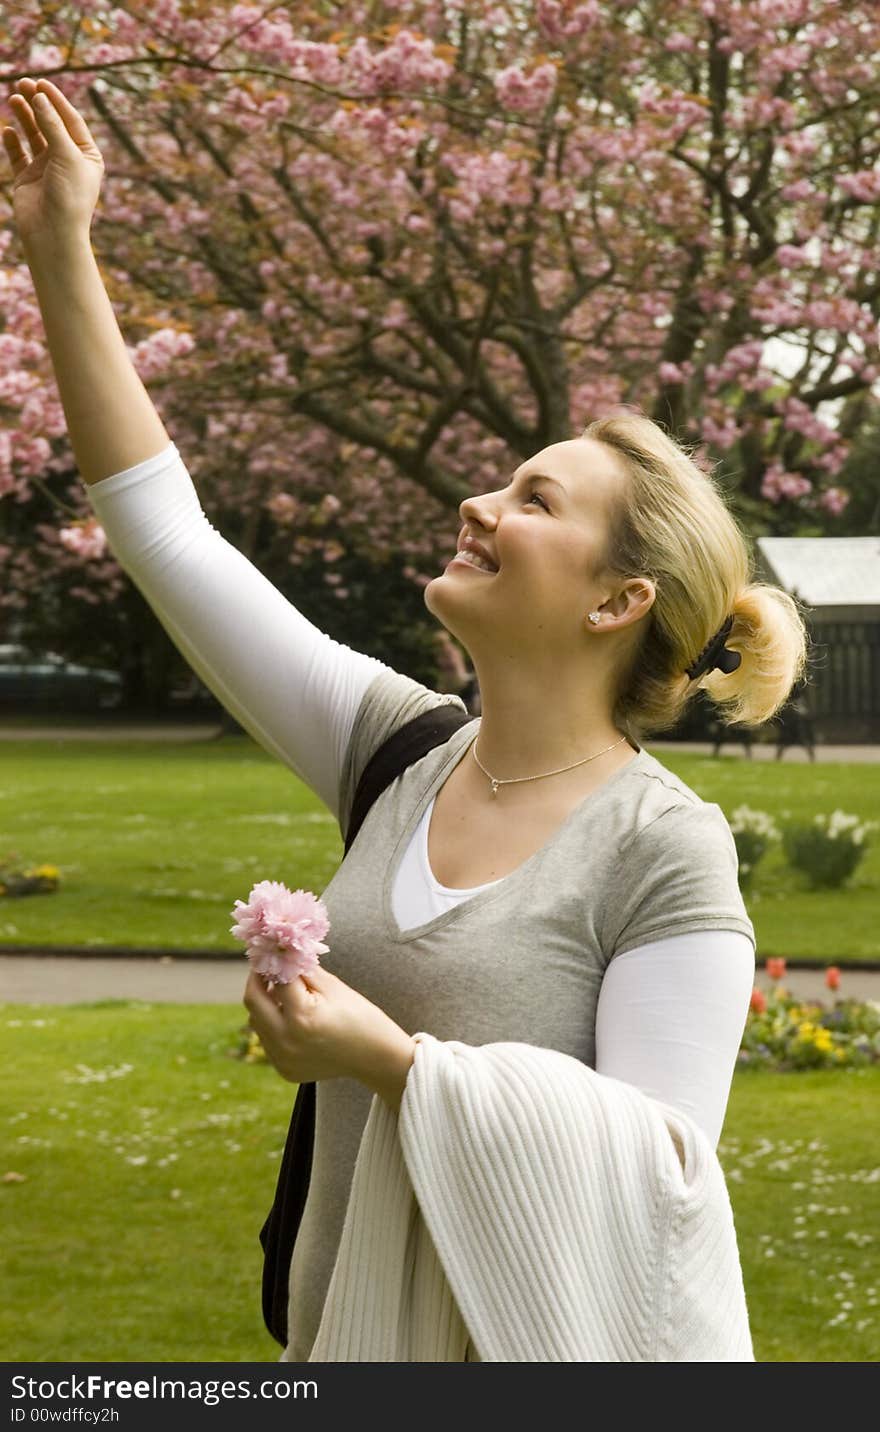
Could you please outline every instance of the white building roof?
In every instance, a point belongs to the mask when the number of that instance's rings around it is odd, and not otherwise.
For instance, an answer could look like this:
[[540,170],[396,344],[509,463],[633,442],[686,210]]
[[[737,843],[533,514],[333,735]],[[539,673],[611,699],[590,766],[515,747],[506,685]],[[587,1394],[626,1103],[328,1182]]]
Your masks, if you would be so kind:
[[769,570],[769,578],[810,607],[844,606],[880,606],[880,536],[856,537],[799,538],[759,537],[757,545],[764,563]]

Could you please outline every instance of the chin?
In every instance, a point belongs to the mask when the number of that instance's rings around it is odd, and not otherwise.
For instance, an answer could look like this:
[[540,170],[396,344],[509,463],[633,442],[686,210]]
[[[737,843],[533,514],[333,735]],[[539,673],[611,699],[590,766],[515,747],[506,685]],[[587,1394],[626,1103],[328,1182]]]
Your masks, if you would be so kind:
[[423,598],[425,607],[437,621],[443,627],[457,640],[462,641],[462,637],[457,629],[455,621],[450,621],[450,613],[445,610],[442,603],[442,587],[436,601],[432,600],[433,596],[432,589],[445,574],[440,574],[427,583],[423,591]]
[[428,582],[423,589],[423,598],[425,605],[429,611],[433,611],[429,595],[436,584],[440,580],[445,576],[445,573],[440,573]]

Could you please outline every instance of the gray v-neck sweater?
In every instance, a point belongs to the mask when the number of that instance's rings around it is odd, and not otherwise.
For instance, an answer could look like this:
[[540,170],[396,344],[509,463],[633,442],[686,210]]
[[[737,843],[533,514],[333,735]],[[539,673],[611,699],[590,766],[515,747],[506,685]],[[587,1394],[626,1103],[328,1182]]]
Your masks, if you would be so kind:
[[[604,971],[613,957],[662,937],[689,931],[731,929],[756,938],[739,889],[735,843],[722,809],[700,797],[644,749],[581,802],[540,849],[507,876],[423,924],[402,932],[393,916],[392,893],[395,873],[426,806],[465,754],[480,726],[476,717],[399,776],[372,806],[347,856],[322,894],[330,921],[324,965],[381,1008],[406,1031],[477,1045],[513,1040],[557,1050],[595,1067],[595,1012]],[[360,1081],[340,1078],[317,1083],[315,1137],[310,1188],[291,1263],[287,1361],[308,1361],[337,1253],[356,1159],[373,1095]],[[342,774],[338,809],[344,834],[361,772],[383,741],[412,718],[442,703],[464,707],[457,697],[439,695],[398,672],[382,672],[369,686],[358,709]]]

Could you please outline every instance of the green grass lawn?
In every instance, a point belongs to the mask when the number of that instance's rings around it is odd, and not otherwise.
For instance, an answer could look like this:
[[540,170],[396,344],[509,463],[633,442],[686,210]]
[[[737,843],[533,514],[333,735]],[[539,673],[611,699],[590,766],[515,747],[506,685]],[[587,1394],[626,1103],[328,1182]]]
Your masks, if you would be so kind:
[[[244,1021],[240,1007],[160,1005],[107,1001],[90,1005],[0,1005],[5,1067],[14,1071],[0,1091],[0,1205],[3,1229],[4,1297],[0,1306],[0,1348],[6,1362],[276,1362],[280,1350],[261,1325],[259,1231],[269,1205],[295,1091],[268,1066],[231,1059]],[[762,1362],[869,1362],[877,1356],[880,1273],[876,1231],[876,1120],[880,1067],[861,1070],[781,1075],[761,1071],[737,1072],[719,1152],[732,1198],[757,1359]]]
[[[15,849],[29,863],[58,865],[62,883],[56,894],[0,900],[0,944],[101,945],[242,953],[229,931],[234,900],[246,898],[255,880],[274,879],[321,894],[342,856],[342,839],[328,808],[294,774],[245,735],[229,735],[205,743],[14,741],[0,743],[0,854]],[[880,955],[876,910],[880,880],[880,840],[875,838],[852,878],[840,890],[810,891],[774,847],[760,864],[745,899],[757,934],[759,957],[807,958],[821,965],[841,960],[876,960]],[[664,748],[661,760],[704,799],[717,802],[728,815],[741,803],[797,819],[838,808],[871,819],[880,807],[880,764],[750,762],[731,755],[714,758]]]

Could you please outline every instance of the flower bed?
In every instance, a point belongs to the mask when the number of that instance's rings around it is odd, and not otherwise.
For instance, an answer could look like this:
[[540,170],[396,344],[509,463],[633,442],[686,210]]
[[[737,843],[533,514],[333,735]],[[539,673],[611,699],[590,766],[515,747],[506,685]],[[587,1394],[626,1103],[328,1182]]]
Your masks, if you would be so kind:
[[[785,960],[767,960],[767,973],[777,982],[767,995],[756,988],[753,993],[738,1058],[738,1067],[758,1066],[783,1071],[858,1067],[880,1062],[880,1003],[838,998],[831,1007],[821,1002],[796,999],[779,983],[785,972]],[[826,970],[826,985],[834,992],[840,985],[840,973],[836,966]]]
[[24,866],[17,852],[10,852],[0,858],[0,896],[14,897],[42,893],[51,893],[57,890],[59,881],[59,868],[48,863],[36,866]]

